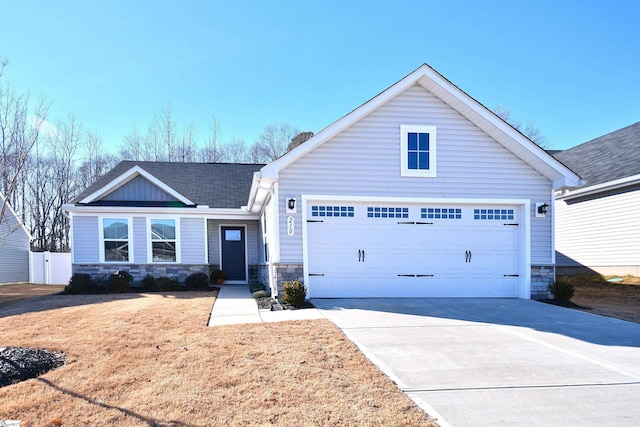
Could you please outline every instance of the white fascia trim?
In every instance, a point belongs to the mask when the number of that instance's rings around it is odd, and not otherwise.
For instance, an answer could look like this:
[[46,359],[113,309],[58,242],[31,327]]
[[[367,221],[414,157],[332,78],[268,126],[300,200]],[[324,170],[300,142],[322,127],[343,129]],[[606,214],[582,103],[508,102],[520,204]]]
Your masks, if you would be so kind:
[[259,220],[259,215],[248,212],[242,209],[205,209],[183,208],[155,207],[130,207],[108,206],[87,206],[65,205],[64,209],[77,216],[92,216],[108,214],[115,214],[141,216],[163,215],[184,216],[191,216],[215,219],[222,219]]
[[593,194],[600,192],[617,189],[623,187],[640,183],[640,174],[631,176],[595,185],[581,188],[575,190],[571,190],[556,197],[556,199],[571,199],[577,197]]
[[[432,68],[425,64],[418,70],[422,70],[423,74],[417,83],[444,101],[497,141],[526,162],[544,176],[553,181],[555,186],[557,181],[564,183],[564,186],[575,186],[581,183],[580,177],[544,150],[483,105]],[[551,174],[549,168],[555,173]]]
[[136,165],[110,182],[93,193],[80,200],[79,203],[90,203],[99,199],[112,192],[138,176],[142,176],[156,186],[181,202],[190,205],[196,204],[154,176],[137,165]]
[[391,99],[415,84],[422,74],[425,64],[393,85],[322,130],[307,141],[280,158],[262,168],[261,171],[262,176],[277,179],[280,171],[333,137],[357,122]]

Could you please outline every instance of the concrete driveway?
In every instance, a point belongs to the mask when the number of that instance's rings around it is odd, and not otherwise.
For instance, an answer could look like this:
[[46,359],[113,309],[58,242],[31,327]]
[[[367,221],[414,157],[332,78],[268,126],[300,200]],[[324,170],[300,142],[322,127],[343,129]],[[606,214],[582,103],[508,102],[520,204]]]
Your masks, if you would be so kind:
[[509,299],[314,299],[313,303],[323,315],[333,322],[412,399],[443,426],[567,426],[638,425],[640,418],[640,324],[598,316],[528,300]]

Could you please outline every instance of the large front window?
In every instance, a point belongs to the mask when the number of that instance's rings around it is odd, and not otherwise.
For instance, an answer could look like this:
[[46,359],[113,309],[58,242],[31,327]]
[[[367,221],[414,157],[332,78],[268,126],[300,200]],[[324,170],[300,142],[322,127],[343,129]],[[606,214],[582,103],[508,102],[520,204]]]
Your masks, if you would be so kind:
[[129,262],[129,220],[125,218],[103,218],[103,238],[104,260],[107,262]]
[[152,260],[154,262],[177,262],[176,241],[176,219],[150,219],[150,225]]

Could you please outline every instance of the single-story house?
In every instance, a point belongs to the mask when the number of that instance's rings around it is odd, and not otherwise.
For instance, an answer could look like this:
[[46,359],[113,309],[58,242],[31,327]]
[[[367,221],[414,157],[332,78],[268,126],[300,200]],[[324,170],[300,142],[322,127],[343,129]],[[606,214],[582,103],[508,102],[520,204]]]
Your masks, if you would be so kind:
[[606,275],[631,275],[640,276],[640,122],[634,124],[555,154],[556,158],[580,175],[586,181],[586,185],[558,192],[555,200],[557,265],[559,273],[566,274],[595,272]]
[[4,196],[0,193],[0,284],[27,282],[29,281],[29,267],[30,245],[31,236],[21,220],[12,207],[7,201],[6,204]]
[[147,274],[177,276],[218,266],[227,272],[229,282],[261,281],[277,295],[284,281],[299,278],[308,289],[308,297],[546,297],[548,284],[554,280],[555,262],[552,201],[555,191],[580,184],[579,176],[426,64],[268,165],[122,162],[65,207],[71,218],[73,271],[101,274],[125,268],[138,279]]

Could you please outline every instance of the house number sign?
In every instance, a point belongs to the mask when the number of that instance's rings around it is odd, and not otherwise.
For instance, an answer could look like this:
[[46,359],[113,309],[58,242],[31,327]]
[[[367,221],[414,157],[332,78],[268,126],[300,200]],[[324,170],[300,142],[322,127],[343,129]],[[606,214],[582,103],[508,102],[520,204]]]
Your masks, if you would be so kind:
[[292,216],[288,216],[287,219],[287,233],[289,236],[293,236],[294,234],[294,217]]

